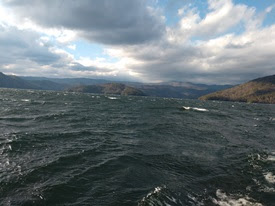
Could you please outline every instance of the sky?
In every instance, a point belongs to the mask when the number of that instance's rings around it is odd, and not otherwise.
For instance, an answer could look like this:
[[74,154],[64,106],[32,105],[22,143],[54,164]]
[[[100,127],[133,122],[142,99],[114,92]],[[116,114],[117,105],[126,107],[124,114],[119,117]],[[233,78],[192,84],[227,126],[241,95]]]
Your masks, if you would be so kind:
[[209,84],[238,84],[259,77],[275,74],[275,0],[257,0],[47,0],[0,0],[0,71],[4,73],[22,76],[37,76],[65,78],[76,78],[80,77],[123,81],[156,82],[178,81]]

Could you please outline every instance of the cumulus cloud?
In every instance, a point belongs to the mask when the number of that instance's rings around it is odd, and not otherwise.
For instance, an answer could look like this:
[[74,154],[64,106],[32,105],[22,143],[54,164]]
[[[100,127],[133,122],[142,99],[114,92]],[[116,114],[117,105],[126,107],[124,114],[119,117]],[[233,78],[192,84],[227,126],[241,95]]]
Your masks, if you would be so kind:
[[[222,35],[231,30],[239,26],[239,27],[243,26],[250,29],[258,27],[264,19],[257,16],[256,18],[255,8],[250,8],[243,4],[233,4],[232,0],[208,0],[208,12],[203,19],[201,17],[200,12],[195,8],[191,6],[183,8],[178,11],[180,14],[181,19],[176,27],[168,29],[169,35],[169,39],[176,42],[181,43],[194,37],[202,39],[210,39]],[[264,17],[264,15],[261,16]]]
[[14,12],[22,18],[28,19],[39,25],[49,28],[66,28],[72,30],[77,31],[79,35],[89,40],[106,44],[136,44],[146,42],[160,37],[165,29],[163,18],[159,14],[157,10],[150,7],[149,6],[146,0],[118,0],[114,1],[106,0],[83,0],[79,1],[73,0],[57,0],[53,1],[37,0],[3,0],[3,4],[13,9]]
[[[169,81],[173,80],[210,83],[227,84],[238,83],[252,79],[261,76],[274,74],[275,68],[274,56],[275,52],[275,24],[265,28],[261,26],[263,14],[257,14],[254,8],[250,8],[244,5],[234,5],[232,1],[228,0],[224,1],[209,0],[209,12],[202,19],[195,8],[184,9],[180,14],[181,19],[176,27],[168,27],[166,38],[161,41],[145,45],[138,45],[121,48],[114,48],[110,50],[109,54],[121,59],[126,58],[138,63],[127,66],[132,70],[136,72],[137,76],[146,81]],[[235,33],[231,30],[234,26],[242,24],[243,31]],[[205,37],[197,40],[191,40],[197,36],[201,36]]]
[[9,64],[14,64],[21,61],[32,61],[38,64],[43,65],[48,65],[54,62],[59,60],[59,56],[53,53],[49,52],[49,48],[48,45],[44,45],[43,41],[37,33],[26,31],[21,31],[14,27],[4,27],[0,26],[0,65]]
[[91,64],[86,64],[74,58],[74,56],[62,49],[58,48],[53,44],[48,37],[42,36],[42,37],[37,33],[32,31],[20,30],[16,27],[8,26],[4,27],[0,25],[0,65],[1,71],[10,74],[37,76],[60,77],[75,77],[92,76],[95,78],[100,77],[100,78],[116,76],[118,72],[115,67],[110,67],[105,63],[101,63],[96,60],[90,60]]

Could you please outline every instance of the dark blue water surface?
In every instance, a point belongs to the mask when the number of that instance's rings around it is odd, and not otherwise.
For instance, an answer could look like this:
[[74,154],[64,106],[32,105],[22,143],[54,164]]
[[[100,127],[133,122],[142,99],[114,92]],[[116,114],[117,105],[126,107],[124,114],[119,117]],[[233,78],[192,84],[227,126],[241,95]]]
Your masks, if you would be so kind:
[[0,89],[0,205],[96,205],[117,206],[178,205],[197,206],[204,205],[237,206],[241,205],[254,206],[275,206],[275,105],[252,104],[225,102],[204,102],[196,100],[167,99],[147,97],[127,97],[55,92]]

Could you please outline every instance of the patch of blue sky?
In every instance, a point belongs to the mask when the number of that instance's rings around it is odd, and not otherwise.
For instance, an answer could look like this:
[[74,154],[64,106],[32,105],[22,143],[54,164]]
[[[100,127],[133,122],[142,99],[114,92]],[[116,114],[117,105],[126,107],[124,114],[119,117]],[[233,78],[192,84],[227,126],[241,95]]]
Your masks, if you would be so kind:
[[107,62],[113,63],[119,61],[115,58],[110,56],[104,52],[104,48],[102,45],[94,43],[90,43],[83,40],[79,40],[79,41],[72,42],[71,45],[75,45],[76,47],[76,49],[74,49],[66,48],[66,51],[72,54],[76,59],[80,59],[80,57],[84,57],[94,59],[98,58],[102,58],[106,59]]
[[166,23],[168,26],[172,26],[178,23],[178,22],[180,18],[177,11],[181,8],[188,4],[191,1],[189,0],[159,0],[158,3],[158,7],[162,9],[164,14],[166,18]]
[[209,35],[203,36],[199,35],[195,35],[190,38],[190,41],[196,44],[197,42],[204,41],[211,39],[213,39],[221,37],[225,35],[231,35],[237,36],[243,34],[245,32],[245,28],[244,24],[240,23],[233,27],[228,29],[223,32],[213,35]]
[[195,9],[198,14],[199,14],[201,19],[203,19],[206,15],[208,12],[208,4],[206,0],[205,1],[199,0],[160,0],[162,1],[158,1],[158,5],[163,11],[166,18],[166,23],[168,26],[172,26],[177,24],[179,21],[181,17],[178,14],[179,9],[184,9],[185,11],[183,12],[186,12],[191,9]]
[[257,14],[261,14],[261,13],[265,12],[265,11],[268,7],[273,6],[273,10],[267,14],[263,22],[263,26],[269,26],[273,24],[274,24],[275,20],[275,1],[273,0],[261,0],[263,1],[257,0],[234,0],[232,1],[236,4],[243,4],[249,7],[254,7],[256,10]]
[[264,27],[269,26],[274,24],[275,20],[275,5],[274,3],[273,10],[269,13],[267,14],[263,22],[263,25]]
[[[185,7],[190,9],[193,8],[197,9],[198,13],[199,14],[201,19],[205,18],[206,14],[210,12],[208,9],[208,4],[207,0],[157,0],[158,7],[160,7],[163,11],[166,18],[166,23],[168,26],[172,26],[177,24],[179,22],[180,18],[178,14],[178,10]],[[265,10],[269,7],[273,5],[273,11],[272,11],[266,15],[266,17],[263,22],[263,26],[268,26],[274,24],[275,20],[275,1],[273,0],[266,0],[262,1],[258,0],[233,0],[234,5],[235,4],[243,4],[249,7],[253,7],[255,8],[257,13],[259,14],[265,12]]]
[[268,7],[275,3],[274,0],[234,0],[232,1],[236,4],[243,4],[248,6],[249,7],[254,7],[258,10],[256,11],[263,11]]
[[102,46],[98,44],[94,44],[86,42],[82,40],[77,41],[73,42],[72,41],[71,45],[75,45],[76,47],[76,49],[74,50],[69,48],[65,49],[75,56],[75,58],[86,57],[94,58],[98,57],[102,57],[103,52],[103,48]]

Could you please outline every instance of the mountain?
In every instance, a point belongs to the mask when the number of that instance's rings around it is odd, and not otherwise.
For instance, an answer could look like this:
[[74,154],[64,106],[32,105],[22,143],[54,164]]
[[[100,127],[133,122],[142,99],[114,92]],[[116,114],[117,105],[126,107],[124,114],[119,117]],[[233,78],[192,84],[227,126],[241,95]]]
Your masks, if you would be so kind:
[[102,79],[98,79],[80,78],[55,78],[37,77],[19,77],[21,78],[28,81],[48,81],[56,83],[61,85],[72,86],[88,85],[92,85],[101,84],[111,83],[111,81],[106,80]]
[[275,75],[271,75],[271,76],[262,77],[262,78],[255,79],[246,83],[236,86],[232,88],[216,92],[200,97],[201,100],[212,100],[233,101],[247,102],[260,103],[266,103],[275,104]]
[[208,94],[213,92],[231,87],[233,86],[229,85],[208,85],[198,84],[179,82],[167,82],[169,83],[153,84],[147,84],[137,85],[136,88],[137,88],[144,92],[146,95],[151,96],[161,97],[174,98],[195,99],[199,98],[200,96]]
[[108,84],[98,85],[91,85],[79,86],[71,88],[67,91],[71,92],[75,92],[92,93],[107,94],[111,94],[127,96],[131,95],[136,96],[145,96],[145,94],[140,90],[133,87],[126,86],[125,84],[117,83],[106,83]]
[[38,89],[42,90],[46,90],[61,91],[69,88],[70,86],[70,85],[59,83],[53,82],[55,81],[45,80],[29,80],[26,82],[32,83],[30,84],[35,85]]
[[[196,99],[203,95],[204,95],[220,90],[232,87],[232,85],[214,85],[196,84],[188,82],[181,82],[177,81],[156,83],[147,83],[133,82],[119,81],[115,81],[115,83],[123,84],[141,90],[145,94],[149,96],[161,97],[174,98],[181,98]],[[57,85],[49,85],[48,89],[55,90],[62,90],[73,87],[74,89],[78,88],[82,88],[84,90],[81,86],[96,85],[101,85],[110,83],[114,83],[114,81],[101,79],[77,78],[56,78],[34,77],[20,77],[33,83],[48,81],[53,82]],[[46,84],[40,83],[41,84],[37,85],[44,89]]]
[[[112,91],[112,88],[120,87],[118,86],[114,87],[114,85],[110,88],[105,90],[100,87],[102,89],[95,89],[101,85],[112,85],[113,81],[109,80],[100,79],[78,78],[57,78],[35,77],[20,77],[5,75],[2,73],[0,73],[0,87],[12,88],[27,89],[51,90],[58,91],[63,91],[72,88],[71,90],[79,90],[80,92],[87,91],[99,91],[101,93],[111,93],[120,94],[123,90],[122,86],[116,91]],[[232,85],[212,85],[196,84],[188,82],[179,82],[175,81],[171,82],[153,83],[127,82],[119,81],[114,82],[118,85],[123,85],[128,86],[124,94],[133,93],[150,96],[161,97],[175,98],[192,99],[196,99],[204,95],[220,90],[232,87]],[[132,92],[131,88],[136,89]],[[93,84],[96,87],[92,87]],[[137,90],[141,90],[138,93]]]
[[69,85],[57,83],[49,80],[29,80],[19,77],[12,75],[6,75],[0,72],[0,88],[8,88],[27,89],[47,90],[53,90],[58,91],[63,90],[70,87]]
[[201,96],[221,89],[228,88],[230,85],[198,85],[190,83],[181,83],[181,85],[173,86],[165,82],[165,85],[157,84],[133,84],[137,86],[129,86],[125,84],[117,83],[107,83],[109,84],[88,85],[84,85],[73,87],[67,91],[75,92],[94,93],[115,94],[130,95],[135,95],[139,96],[142,95],[158,97],[177,98],[181,98],[196,99]]
[[1,72],[0,73],[0,87],[7,88],[12,88],[29,89],[40,89],[37,86],[16,76],[10,75],[6,75]]

